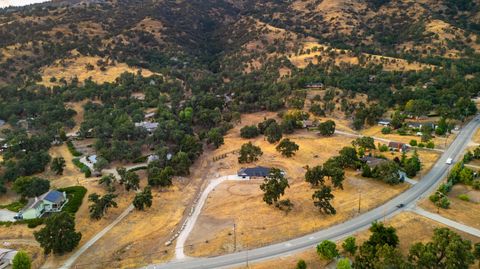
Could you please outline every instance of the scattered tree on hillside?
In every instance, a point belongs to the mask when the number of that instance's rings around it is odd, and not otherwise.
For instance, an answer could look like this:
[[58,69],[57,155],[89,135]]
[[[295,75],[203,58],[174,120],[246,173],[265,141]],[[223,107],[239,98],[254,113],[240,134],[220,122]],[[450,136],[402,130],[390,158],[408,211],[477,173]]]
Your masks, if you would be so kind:
[[167,166],[162,168],[161,163],[157,161],[154,161],[148,164],[147,171],[148,183],[150,186],[154,186],[167,187],[172,185],[172,183],[173,177],[175,173],[174,169],[170,166]]
[[321,186],[323,187],[319,190],[315,191],[313,195],[312,194],[312,198],[314,201],[314,205],[321,211],[326,214],[336,214],[336,210],[335,209],[332,205],[330,201],[334,199],[334,195],[331,192],[331,188],[327,186]]
[[393,161],[386,161],[376,166],[373,170],[373,177],[379,179],[388,184],[393,185],[398,184],[402,182],[402,180],[400,176],[399,169],[400,169],[397,163]]
[[298,261],[296,265],[296,269],[307,269],[307,265],[305,261],[301,259],[301,260]]
[[338,159],[338,158],[333,157],[326,161],[323,166],[324,175],[328,177],[332,183],[333,187],[343,189],[343,182],[345,178],[345,172],[340,163]]
[[221,131],[220,128],[212,128],[207,134],[207,143],[212,144],[213,144],[215,148],[219,148],[220,146],[224,144],[224,139]]
[[353,146],[358,147],[365,149],[369,149],[373,150],[376,148],[375,145],[374,140],[372,137],[368,137],[364,136],[365,137],[360,137],[355,139],[352,143]]
[[260,147],[254,145],[250,142],[247,143],[242,145],[241,149],[240,150],[240,155],[238,158],[238,162],[241,163],[249,163],[257,161],[259,156],[263,155],[263,152],[262,152]]
[[260,188],[264,193],[263,200],[269,205],[273,204],[278,202],[279,198],[284,195],[285,190],[289,185],[288,181],[285,177],[281,170],[276,168],[272,168],[269,175],[260,186]]
[[320,123],[318,127],[319,131],[322,136],[330,136],[334,134],[336,125],[334,121],[330,120],[325,121],[327,122]]
[[351,263],[351,261],[347,258],[342,258],[338,260],[337,264],[336,269],[350,269],[352,268]]
[[260,133],[257,127],[258,126],[252,125],[250,126],[245,126],[240,129],[240,136],[243,138],[249,139],[257,137]]
[[479,269],[480,267],[480,242],[479,242],[475,244],[474,243],[473,250],[473,254],[475,258],[476,258],[479,263]]
[[405,171],[406,175],[411,178],[416,176],[417,172],[419,172],[421,169],[421,164],[417,151],[415,150],[412,156],[404,161],[403,164]]
[[360,165],[360,161],[358,157],[356,149],[352,147],[344,147],[339,151],[339,156],[335,157],[334,158],[330,160],[335,160],[336,163],[342,168],[346,168],[348,167],[354,169],[358,168]]
[[356,238],[351,236],[347,238],[346,238],[342,245],[343,250],[347,253],[352,256],[354,256],[358,248],[356,244]]
[[272,144],[278,142],[282,137],[282,130],[280,126],[275,122],[273,122],[265,129],[264,133],[267,138],[267,141]]
[[114,175],[110,173],[111,174],[106,175],[101,177],[99,181],[99,184],[104,185],[107,187],[111,187],[115,181],[115,179]]
[[120,182],[119,180],[120,185],[124,185],[126,191],[135,190],[139,189],[139,177],[136,173],[132,171],[128,171],[124,168],[117,168],[117,171],[120,176]]
[[36,197],[48,191],[50,187],[50,181],[48,180],[36,177],[20,177],[15,180],[12,187],[15,192],[19,194],[23,197]]
[[434,230],[434,234],[431,242],[425,243],[420,242],[415,244],[411,247],[408,259],[416,268],[467,268],[474,263],[475,258],[472,252],[472,245],[470,241],[462,239],[459,235],[447,228],[438,228]]
[[321,259],[330,261],[331,260],[339,256],[339,252],[338,251],[335,243],[331,241],[327,240],[323,241],[317,245],[317,253],[320,257]]
[[31,260],[27,253],[21,250],[17,252],[17,253],[14,257],[12,263],[12,269],[30,269],[31,267]]
[[115,197],[116,199],[117,195],[112,193],[108,193],[103,196],[101,196],[95,193],[93,193],[88,196],[88,200],[92,203],[89,206],[89,210],[90,218],[98,220],[98,219],[102,218],[107,211],[109,207],[117,207],[117,203],[115,201]]
[[58,175],[62,175],[65,167],[66,166],[65,159],[62,157],[55,157],[57,158],[53,158],[52,161],[51,166],[50,166],[52,171],[53,171]]
[[258,129],[260,134],[265,134],[265,130],[269,127],[269,125],[273,123],[277,123],[275,119],[266,119],[266,120],[258,124]]
[[135,199],[134,197],[133,203],[134,207],[138,210],[144,210],[145,207],[151,208],[152,202],[153,197],[151,192],[151,188],[148,186],[141,192],[136,194]]
[[322,166],[316,166],[312,168],[307,167],[307,171],[305,174],[305,181],[311,184],[311,186],[315,186],[324,185],[325,181],[324,180],[325,174],[323,170]]
[[385,268],[383,267],[375,267],[375,264],[379,263],[379,262],[392,260],[391,254],[394,253],[401,258],[402,257],[400,253],[394,251],[398,245],[399,241],[396,231],[393,227],[385,227],[383,223],[374,222],[369,230],[371,233],[370,238],[366,241],[360,246],[358,255],[355,257],[354,268],[368,269],[373,268]]
[[285,138],[277,145],[276,150],[282,153],[283,156],[287,157],[291,157],[296,154],[294,153],[299,150],[299,146],[294,142],[287,138]]
[[73,250],[78,244],[82,237],[81,233],[75,231],[75,224],[74,217],[69,214],[65,212],[60,212],[62,213],[55,214],[48,218],[45,222],[45,226],[38,231],[34,232],[35,239],[39,242],[40,246],[44,249],[44,253],[47,255],[52,252],[55,254],[60,255]]

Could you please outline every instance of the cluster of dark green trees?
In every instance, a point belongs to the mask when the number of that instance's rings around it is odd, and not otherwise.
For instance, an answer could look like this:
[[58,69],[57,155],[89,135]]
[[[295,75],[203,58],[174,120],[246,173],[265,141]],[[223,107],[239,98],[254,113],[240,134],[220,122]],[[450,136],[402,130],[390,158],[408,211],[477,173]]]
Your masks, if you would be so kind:
[[[476,258],[480,260],[480,243],[472,244],[471,241],[463,239],[456,233],[447,228],[438,228],[434,230],[434,234],[431,241],[415,243],[411,246],[407,257],[404,257],[398,248],[399,244],[399,240],[395,228],[387,226],[380,222],[373,222],[369,230],[371,233],[370,238],[357,247],[355,237],[349,237],[343,242],[342,246],[343,252],[346,258],[340,259],[337,264],[337,268],[347,269],[352,268],[364,269],[397,268],[470,268],[474,263]],[[321,259],[326,260],[331,260],[340,256],[340,253],[335,243],[327,240],[320,243],[317,247],[317,252]]]
[[[467,167],[465,167],[464,162],[459,162],[454,165],[449,174],[447,178],[447,182],[440,185],[436,192],[432,194],[429,198],[436,206],[446,209],[450,207],[450,201],[448,198],[448,194],[452,189],[454,185],[460,183],[471,186],[478,191],[480,188],[480,179],[478,179],[478,175],[471,169]],[[464,196],[465,201],[469,199],[468,196]]]

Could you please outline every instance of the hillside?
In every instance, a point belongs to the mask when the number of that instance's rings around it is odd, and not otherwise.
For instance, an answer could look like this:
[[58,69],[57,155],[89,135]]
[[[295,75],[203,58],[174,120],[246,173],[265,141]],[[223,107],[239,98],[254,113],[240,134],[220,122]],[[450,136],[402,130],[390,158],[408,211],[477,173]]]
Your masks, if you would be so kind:
[[[480,29],[478,7],[471,0],[462,5],[452,0],[436,1],[431,0],[415,1],[405,0],[399,1],[315,0],[283,2],[273,1],[232,1],[220,0],[198,1],[142,1],[142,5],[134,1],[58,1],[29,8],[10,9],[0,12],[0,71],[3,81],[21,81],[29,77],[39,80],[37,71],[61,59],[69,58],[73,50],[84,56],[105,57],[113,61],[156,71],[166,67],[176,69],[219,72],[220,65],[225,70],[248,71],[262,66],[270,60],[287,56],[291,60],[292,56],[309,54],[313,43],[358,56],[363,53],[400,58],[400,69],[411,70],[423,67],[405,67],[401,60],[435,63],[434,59],[440,57],[455,59],[467,56],[480,50],[480,45],[477,36]],[[322,61],[334,60],[339,55],[322,55]],[[358,59],[344,61],[355,64],[359,63]],[[299,68],[305,65],[293,63]],[[383,61],[372,61],[379,65]],[[317,55],[305,56],[309,58]]]
[[[137,268],[185,256],[219,255],[279,242],[347,221],[406,192],[442,161],[467,142],[462,133],[480,109],[480,4],[478,0],[174,0],[55,0],[24,7],[0,9],[0,237],[14,249],[25,249],[35,262],[34,268],[58,268],[69,265],[80,268]],[[466,199],[480,197],[478,171],[468,170],[458,163],[450,213],[462,220],[471,205]],[[62,212],[48,212],[48,219],[40,207],[21,210],[25,205],[50,205],[44,193],[57,189],[55,202],[68,201]],[[427,208],[451,206],[446,193],[426,200]],[[262,173],[246,177],[236,172],[256,166]],[[480,156],[480,148],[471,148],[470,161],[476,165]],[[398,211],[409,208],[414,202],[396,207]],[[61,208],[57,203],[50,210]]]

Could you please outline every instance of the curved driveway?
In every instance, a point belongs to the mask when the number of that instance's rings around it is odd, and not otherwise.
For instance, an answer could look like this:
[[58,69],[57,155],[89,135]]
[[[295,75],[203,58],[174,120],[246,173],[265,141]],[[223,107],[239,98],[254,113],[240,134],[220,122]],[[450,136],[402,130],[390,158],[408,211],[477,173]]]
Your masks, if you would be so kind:
[[225,268],[246,265],[248,261],[253,262],[257,262],[291,254],[313,247],[321,241],[326,240],[334,240],[342,238],[352,234],[359,230],[367,228],[373,221],[380,220],[385,217],[390,217],[404,210],[396,207],[398,204],[402,203],[409,207],[414,206],[417,201],[427,195],[436,188],[443,178],[447,176],[450,166],[445,164],[448,157],[458,161],[480,123],[480,117],[477,117],[467,124],[429,172],[416,184],[406,191],[383,205],[349,220],[345,222],[320,231],[294,239],[251,250],[238,252],[215,257],[205,258],[192,258],[180,261],[174,261],[164,264],[151,265],[145,268],[154,269],[176,269]]

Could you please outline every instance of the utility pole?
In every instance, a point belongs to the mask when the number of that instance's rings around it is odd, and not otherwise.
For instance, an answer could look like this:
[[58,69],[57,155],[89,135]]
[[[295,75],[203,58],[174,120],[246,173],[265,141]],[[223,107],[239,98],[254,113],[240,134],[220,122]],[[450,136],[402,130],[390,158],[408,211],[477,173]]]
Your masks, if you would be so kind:
[[236,252],[236,225],[234,221],[233,227],[233,231],[234,235],[233,233],[234,239],[234,252]]
[[248,249],[248,242],[246,242],[246,248],[247,246],[246,253],[246,267],[249,268],[249,264]]
[[361,209],[361,192],[359,192],[358,208],[358,213],[360,213]]

